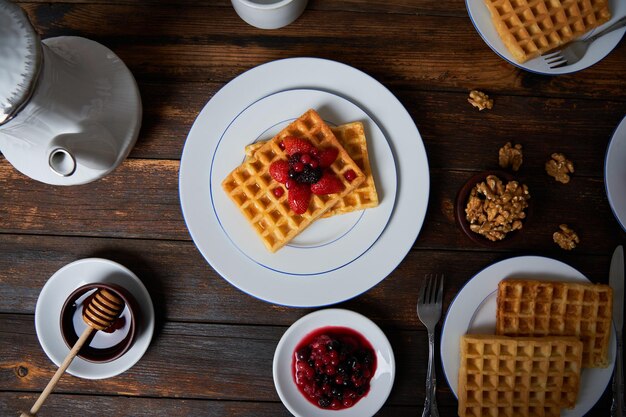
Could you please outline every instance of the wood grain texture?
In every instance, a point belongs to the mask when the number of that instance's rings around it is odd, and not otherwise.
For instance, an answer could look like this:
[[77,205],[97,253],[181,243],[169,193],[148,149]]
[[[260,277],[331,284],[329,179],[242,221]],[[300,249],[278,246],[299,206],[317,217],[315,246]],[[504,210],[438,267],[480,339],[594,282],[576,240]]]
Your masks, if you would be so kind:
[[[604,156],[613,131],[626,112],[626,42],[622,41],[603,61],[579,73],[552,77],[529,73],[501,60],[482,40],[467,15],[464,0],[310,0],[305,13],[290,26],[269,32],[248,26],[237,16],[228,0],[115,0],[107,3],[88,0],[44,1],[21,2],[43,38],[66,35],[87,37],[106,45],[122,58],[138,81],[144,112],[140,136],[128,159],[105,178],[83,186],[55,187],[39,183],[20,174],[0,154],[0,416],[17,415],[18,410],[29,407],[56,369],[40,347],[33,326],[35,303],[46,280],[65,264],[87,257],[107,258],[125,265],[143,280],[156,306],[156,331],[149,350],[139,363],[122,375],[102,381],[83,380],[66,374],[39,416],[93,415],[132,416],[176,415],[195,416],[288,416],[273,386],[271,368],[274,349],[285,329],[314,308],[299,309],[269,304],[249,296],[228,283],[208,264],[193,243],[183,218],[178,191],[180,160],[188,132],[203,107],[228,81],[259,64],[290,57],[311,56],[336,60],[360,69],[381,82],[400,100],[417,125],[427,151],[430,174],[430,198],[425,223],[409,254],[388,277],[367,292],[337,305],[366,315],[381,326],[390,339],[396,355],[397,375],[392,394],[378,416],[407,416],[422,413],[427,352],[426,333],[415,312],[416,295],[425,273],[446,273],[445,310],[469,278],[492,263],[518,255],[540,255],[558,259],[576,268],[594,282],[608,283],[609,255],[626,236],[611,213],[604,188]],[[508,141],[524,145],[524,163],[518,175],[530,188],[533,210],[521,237],[514,245],[492,248],[478,247],[459,230],[453,217],[456,192],[473,173],[497,167],[498,148]],[[561,152],[574,161],[576,170],[569,185],[559,184],[545,174],[544,164],[552,152]],[[582,238],[576,250],[565,253],[550,238],[560,223],[568,223]],[[442,417],[456,415],[456,401],[444,379],[438,359],[438,399]],[[494,99],[494,109],[480,113],[466,102],[470,89],[481,89]],[[607,390],[589,416],[608,416],[611,390]]]

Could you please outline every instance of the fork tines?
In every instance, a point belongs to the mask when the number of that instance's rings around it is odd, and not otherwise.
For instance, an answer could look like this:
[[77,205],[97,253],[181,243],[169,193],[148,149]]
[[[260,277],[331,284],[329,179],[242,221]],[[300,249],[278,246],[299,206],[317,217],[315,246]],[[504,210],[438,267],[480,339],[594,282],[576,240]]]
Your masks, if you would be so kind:
[[420,287],[419,301],[425,304],[430,304],[442,301],[444,274],[425,274],[426,283]]
[[563,53],[559,50],[548,53],[541,55],[550,68],[556,68],[567,65],[567,61],[562,54]]

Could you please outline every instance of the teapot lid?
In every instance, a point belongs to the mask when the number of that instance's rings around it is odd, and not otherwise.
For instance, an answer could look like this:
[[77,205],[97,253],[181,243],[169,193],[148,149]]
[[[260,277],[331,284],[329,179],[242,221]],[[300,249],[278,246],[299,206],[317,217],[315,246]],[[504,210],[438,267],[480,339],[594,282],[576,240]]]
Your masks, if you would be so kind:
[[28,18],[27,14],[18,6],[7,0],[0,0],[0,126],[15,116],[28,101],[34,90],[41,65],[42,55],[40,38]]

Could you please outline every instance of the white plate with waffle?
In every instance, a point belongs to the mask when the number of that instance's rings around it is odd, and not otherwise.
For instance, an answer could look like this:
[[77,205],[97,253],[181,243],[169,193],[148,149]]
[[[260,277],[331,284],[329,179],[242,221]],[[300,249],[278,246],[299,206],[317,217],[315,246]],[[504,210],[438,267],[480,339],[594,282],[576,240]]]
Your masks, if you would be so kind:
[[[488,9],[483,0],[466,0],[466,7],[471,20],[479,34],[490,48],[503,59],[516,66],[531,72],[550,75],[566,74],[576,72],[592,66],[601,60],[613,50],[618,44],[626,31],[626,28],[616,30],[601,37],[591,44],[585,56],[578,62],[572,65],[556,68],[550,68],[543,58],[539,56],[522,63],[518,62],[507,48],[497,32]],[[626,2],[619,0],[609,0],[609,7],[611,14],[611,20],[583,35],[581,39],[589,37],[626,15]],[[512,3],[526,4],[526,0],[511,0]]]
[[[498,284],[502,279],[511,278],[582,282],[590,282],[583,274],[568,265],[553,259],[534,256],[523,256],[509,259],[495,263],[476,274],[459,292],[449,307],[442,328],[440,348],[444,374],[453,393],[458,397],[458,376],[460,361],[459,349],[461,336],[467,333],[481,334],[494,334],[496,326],[496,300]],[[576,407],[570,410],[564,409],[561,415],[567,417],[584,416],[595,404],[604,392],[611,378],[616,355],[616,343],[615,332],[612,331],[609,347],[609,356],[610,362],[608,368],[586,368],[582,369],[580,387]]]
[[[380,282],[399,264],[413,244],[425,218],[429,192],[428,164],[424,147],[414,122],[401,104],[385,87],[369,76],[349,66],[332,61],[312,58],[293,58],[260,65],[232,80],[209,101],[196,120],[186,141],[180,168],[179,189],[184,218],[196,246],[215,270],[234,286],[251,295],[272,303],[293,306],[318,306],[332,304],[357,296]],[[272,253],[266,249],[258,236],[219,185],[227,174],[244,160],[244,147],[253,141],[269,138],[290,120],[298,117],[310,108],[315,108],[330,125],[361,121],[365,126],[371,165],[380,199],[379,207],[318,220],[289,246]]]
[[605,186],[608,200],[614,215],[620,224],[622,229],[626,230],[626,164],[623,163],[626,159],[626,117],[624,117],[616,129],[608,146],[605,158],[604,175]]
[[[376,124],[358,107],[342,97],[319,90],[295,89],[272,94],[255,102],[240,113],[229,125],[215,146],[214,157],[210,165],[210,193],[214,213],[224,234],[240,252],[263,268],[294,276],[318,276],[342,267],[363,255],[384,230],[393,209],[396,191],[396,171],[393,156],[387,140]],[[267,250],[253,228],[244,222],[244,218],[222,188],[221,182],[245,156],[244,149],[248,144],[270,139],[309,108],[316,109],[330,127],[359,120],[364,124],[370,157],[378,192],[383,195],[377,207],[316,220],[284,247],[273,253]],[[341,256],[334,256],[339,252]]]

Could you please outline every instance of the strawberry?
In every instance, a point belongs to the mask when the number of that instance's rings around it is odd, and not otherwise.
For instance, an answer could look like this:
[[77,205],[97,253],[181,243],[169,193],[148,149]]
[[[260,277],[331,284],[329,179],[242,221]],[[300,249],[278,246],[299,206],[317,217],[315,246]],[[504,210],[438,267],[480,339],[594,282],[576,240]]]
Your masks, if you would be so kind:
[[332,172],[328,171],[324,171],[323,175],[317,183],[311,185],[311,191],[315,194],[320,195],[337,193],[343,190],[343,185],[340,179],[335,176]]
[[284,160],[277,160],[270,165],[269,172],[273,179],[281,183],[285,184],[289,178],[289,163]]
[[311,193],[310,186],[307,184],[303,184],[297,183],[288,189],[288,199],[289,205],[292,211],[297,214],[302,214],[307,211],[309,204]]
[[319,162],[319,166],[323,168],[329,167],[334,162],[337,157],[339,152],[337,148],[331,147],[320,150],[318,158]]
[[301,138],[292,136],[288,136],[283,139],[283,145],[284,143],[286,153],[290,156],[296,153],[300,153],[302,154],[309,153],[315,148],[308,140]]

